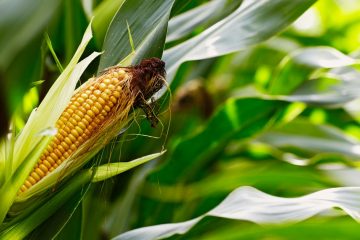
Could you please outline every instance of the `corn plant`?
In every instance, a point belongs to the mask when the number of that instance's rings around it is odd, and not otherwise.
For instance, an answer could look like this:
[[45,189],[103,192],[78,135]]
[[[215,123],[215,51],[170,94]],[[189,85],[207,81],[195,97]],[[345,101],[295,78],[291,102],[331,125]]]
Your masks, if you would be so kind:
[[[292,239],[309,237],[356,239],[360,210],[360,192],[357,181],[360,150],[357,100],[359,96],[358,45],[353,43],[360,25],[356,22],[360,6],[328,1],[305,0],[287,1],[220,0],[202,1],[153,0],[145,1],[135,0],[73,1],[69,0],[33,1],[16,0],[0,2],[0,41],[4,49],[0,53],[0,66],[2,115],[0,151],[0,239],[259,239],[272,236]],[[341,20],[341,24],[334,20],[330,10]],[[304,30],[311,19],[312,27]],[[130,173],[119,175],[133,168]]]

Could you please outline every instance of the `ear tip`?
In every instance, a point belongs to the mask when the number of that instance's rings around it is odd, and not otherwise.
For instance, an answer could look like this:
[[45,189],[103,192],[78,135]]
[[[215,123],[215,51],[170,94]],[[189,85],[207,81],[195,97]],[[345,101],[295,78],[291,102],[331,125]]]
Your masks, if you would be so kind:
[[152,68],[165,68],[165,62],[158,58],[154,57],[146,59],[143,59],[140,64],[142,66],[148,66]]

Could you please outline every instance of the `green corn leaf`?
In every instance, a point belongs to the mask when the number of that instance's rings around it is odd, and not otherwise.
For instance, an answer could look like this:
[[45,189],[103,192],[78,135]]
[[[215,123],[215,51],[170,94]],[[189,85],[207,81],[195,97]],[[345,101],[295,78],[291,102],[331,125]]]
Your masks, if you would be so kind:
[[[187,232],[203,219],[207,216],[230,219],[251,221],[260,224],[296,223],[302,221],[327,210],[331,210],[336,207],[340,208],[355,220],[360,222],[360,187],[354,187],[331,188],[312,193],[301,197],[293,198],[282,198],[270,195],[251,187],[239,187],[231,193],[217,206],[202,216],[183,222],[156,225],[132,230],[113,238],[113,240],[133,240],[137,239],[148,240],[154,240],[167,238],[177,234],[183,234]],[[342,197],[345,193],[347,197],[346,200]]]
[[107,1],[102,1],[94,10],[94,20],[93,22],[94,36],[98,46],[102,46],[104,41],[105,36],[112,19],[116,13],[126,0],[105,0]]
[[281,148],[288,147],[295,147],[309,153],[336,153],[344,155],[356,160],[360,157],[360,141],[345,135],[341,130],[332,126],[314,124],[304,119],[296,119],[296,120],[272,130],[259,137],[260,141],[271,144],[273,146]]
[[183,63],[187,61],[197,60],[211,58],[242,50],[260,43],[268,39],[288,26],[317,0],[302,0],[288,1],[284,0],[264,1],[259,1],[245,0],[238,9],[222,20],[207,29],[198,35],[165,51],[163,58],[167,64],[168,81],[171,82],[179,66]]
[[253,136],[264,130],[273,124],[278,113],[285,109],[286,103],[278,101],[255,99],[256,98],[239,99],[231,98],[224,105],[220,106],[218,110],[204,127],[195,134],[184,138],[175,145],[170,154],[169,161],[165,163],[162,167],[151,175],[153,181],[160,181],[165,184],[172,184],[178,181],[186,179],[196,175],[196,172],[200,170],[212,158],[210,157],[219,152],[231,139],[245,139]]
[[192,32],[199,26],[203,27],[219,20],[230,14],[232,12],[242,3],[242,0],[231,1],[223,0],[213,0],[197,7],[186,12],[176,16],[169,21],[169,29],[167,34],[166,41],[169,42],[174,41],[186,36]]
[[47,136],[42,136],[40,140],[37,144],[32,150],[25,158],[23,163],[19,169],[15,171],[11,178],[2,185],[0,189],[0,195],[2,196],[0,199],[0,222],[2,223],[11,205],[12,205],[21,186],[25,181],[28,175],[39,158],[45,147],[50,143],[51,137]]
[[91,182],[95,182],[102,181],[117,175],[121,173],[129,170],[135,167],[145,163],[159,157],[165,153],[167,151],[163,151],[158,153],[152,154],[136,159],[129,162],[123,162],[111,163],[107,164],[94,168],[95,174],[93,178]]
[[[12,227],[4,229],[0,234],[4,239],[10,239],[13,237],[21,238],[25,236],[50,216],[81,188],[87,183],[102,181],[131,169],[159,157],[165,153],[163,150],[162,152],[151,154],[129,162],[110,163],[97,167],[82,171],[75,177],[71,179],[53,196],[40,206],[36,201],[35,205],[26,208],[22,214],[30,216],[11,225]],[[78,201],[80,201],[84,193],[83,191]],[[16,203],[21,205],[21,202]],[[66,220],[62,223],[65,224]],[[16,206],[17,209],[20,206]],[[75,208],[79,205],[77,204]]]
[[[163,18],[168,18],[174,0],[164,1],[159,1],[151,0],[147,1],[135,0],[130,1],[126,1],[121,7],[114,17],[109,27],[105,37],[103,48],[104,53],[101,57],[98,72],[108,67],[115,65],[128,56],[132,51],[131,45],[129,40],[127,28],[127,22],[131,31],[133,42],[135,49],[147,42],[146,38],[155,30],[160,23],[163,27]],[[161,42],[151,48],[157,50],[157,54],[153,57],[161,57],[163,46]],[[162,28],[164,33],[166,36],[166,28]]]
[[27,212],[29,215],[24,219],[13,224],[8,228],[5,229],[0,232],[0,239],[22,239],[25,237],[44,221],[50,216],[55,213],[58,208],[65,204],[67,200],[75,194],[79,192],[84,185],[90,181],[91,177],[91,172],[86,171],[81,173],[72,181],[72,185],[64,188],[54,196],[48,200],[43,204],[36,209],[32,209],[32,212]]

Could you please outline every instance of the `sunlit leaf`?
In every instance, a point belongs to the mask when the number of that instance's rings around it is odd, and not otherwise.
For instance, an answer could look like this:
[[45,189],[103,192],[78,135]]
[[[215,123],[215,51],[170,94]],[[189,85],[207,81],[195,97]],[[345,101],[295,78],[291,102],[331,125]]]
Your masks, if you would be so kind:
[[301,149],[306,152],[325,153],[325,152],[338,153],[351,157],[355,160],[360,156],[360,142],[347,136],[340,130],[330,126],[322,125],[316,125],[304,120],[299,119],[283,126],[277,129],[274,129],[261,136],[259,140],[263,141],[277,147],[295,147]]
[[[296,50],[283,59],[272,79],[269,92],[272,94],[282,95],[289,94],[289,96],[279,96],[280,99],[292,101],[301,101],[314,104],[323,105],[332,105],[341,104],[355,98],[356,94],[352,89],[359,86],[355,80],[357,71],[349,66],[359,63],[359,61],[340,52],[334,48],[326,47],[314,47],[310,48],[305,48]],[[312,73],[318,69],[333,69],[327,74],[318,74],[312,77]],[[293,90],[294,92],[290,94]]]
[[242,50],[266,40],[282,30],[290,24],[317,0],[289,1],[280,0],[272,1],[259,1],[245,0],[238,9],[227,17],[210,27],[200,34],[164,52],[164,59],[167,64],[168,80],[170,83],[178,68],[182,63],[187,61],[204,59],[219,56],[236,51]]
[[173,18],[169,22],[169,28],[168,33],[166,39],[167,42],[173,41],[181,38],[192,32],[194,28],[221,18],[229,14],[241,4],[242,0],[231,1],[223,0],[213,0],[198,7],[190,10]]
[[297,50],[291,53],[289,57],[293,59],[299,64],[305,65],[314,68],[331,68],[342,67],[352,65],[360,62],[353,58],[348,56],[333,48],[329,47],[312,47]]
[[137,239],[150,240],[167,238],[176,234],[183,234],[187,232],[206,216],[211,216],[230,219],[251,221],[260,224],[269,224],[292,223],[298,222],[334,208],[340,208],[357,221],[360,221],[360,188],[356,187],[349,187],[325,189],[311,194],[296,198],[282,198],[269,195],[251,187],[240,187],[231,193],[218,205],[207,213],[201,216],[185,222],[164,224],[136,229],[122,234],[114,238],[116,240],[126,240]]
[[327,175],[338,182],[339,182],[343,185],[341,186],[356,187],[360,187],[359,176],[360,178],[360,171],[356,168],[347,167],[342,165],[337,164],[339,165],[335,165],[323,166],[322,169],[326,175]]

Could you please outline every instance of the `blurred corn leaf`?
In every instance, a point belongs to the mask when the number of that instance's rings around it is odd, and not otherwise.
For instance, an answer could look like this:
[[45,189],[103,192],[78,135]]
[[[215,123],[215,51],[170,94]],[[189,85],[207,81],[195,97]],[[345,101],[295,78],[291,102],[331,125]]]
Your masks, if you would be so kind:
[[209,160],[225,147],[228,142],[232,139],[247,139],[257,134],[273,124],[279,113],[285,108],[286,104],[279,101],[270,101],[248,98],[250,99],[229,99],[210,120],[204,128],[195,134],[180,140],[174,147],[171,152],[171,156],[168,162],[153,174],[154,181],[160,181],[165,184],[173,184],[195,175],[197,171],[201,169]]
[[11,64],[14,59],[22,50],[26,48],[29,43],[38,36],[39,36],[54,12],[59,5],[60,1],[56,0],[46,1],[42,0],[38,0],[30,2],[21,0],[11,1],[5,0],[7,1],[1,1],[0,6],[1,11],[0,16],[0,28],[2,33],[0,39],[0,44],[7,47],[3,48],[0,54],[0,65],[3,71]]
[[40,50],[42,32],[57,9],[61,0],[42,1],[44,0],[28,1],[18,0],[12,1],[6,0],[0,2],[0,33],[1,31],[0,42],[2,49],[0,55],[0,103],[1,107],[0,112],[0,136],[4,136],[3,135],[9,126],[9,121],[10,117],[20,104],[22,102],[22,98],[29,89],[32,82],[39,80],[41,72],[41,64],[42,58]]
[[[360,188],[356,187],[331,188],[296,198],[282,198],[271,196],[251,187],[240,187],[231,193],[217,206],[205,214],[194,219],[179,223],[164,224],[136,229],[122,234],[114,238],[117,240],[128,240],[137,239],[150,240],[167,238],[176,234],[183,234],[187,232],[205,217],[210,216],[240,220],[245,220],[254,222],[260,224],[276,224],[302,221],[317,214],[333,209],[335,207],[340,208],[353,218],[358,221],[360,220]],[[346,194],[346,200],[342,197]]]
[[[289,53],[280,63],[275,71],[274,75],[270,82],[268,92],[275,96],[265,96],[271,98],[287,101],[296,102],[303,102],[313,106],[332,107],[338,107],[359,98],[359,84],[357,80],[360,74],[356,67],[359,63],[359,60],[344,54],[333,48],[327,47],[313,47],[311,48],[301,48]],[[239,96],[262,96],[263,94],[253,89],[241,89],[235,93]]]
[[[291,188],[294,195],[306,194],[310,191],[320,190],[329,187],[336,187],[342,185],[327,177],[328,172],[324,172],[319,169],[315,169],[308,167],[299,167],[300,164],[296,165],[289,164],[288,162],[280,162],[276,159],[262,160],[255,163],[246,159],[243,157],[231,158],[223,156],[218,163],[213,165],[211,173],[207,176],[193,183],[182,185],[176,185],[170,186],[157,183],[145,182],[145,188],[142,193],[145,197],[165,203],[186,203],[184,207],[177,211],[185,211],[187,206],[199,201],[206,199],[224,195],[241,185],[249,185],[261,189],[273,189],[274,193]],[[159,195],[159,189],[161,189],[161,195]]]
[[[334,82],[334,87],[330,86],[326,88],[326,75],[321,79],[315,79],[312,81],[305,81],[311,77],[310,74],[319,69],[333,69],[339,73],[336,75],[329,72],[329,76],[334,78],[338,77],[341,82],[343,74],[344,77],[346,73],[340,74],[339,70],[334,69],[339,69],[359,63],[359,61],[340,52],[334,48],[326,47],[315,47],[310,48],[298,49],[286,56],[278,67],[275,77],[271,80],[269,92],[272,94],[289,94],[296,89],[294,96],[285,97],[294,101],[317,102],[321,103],[322,97],[325,104],[327,99],[335,103],[341,100],[342,95],[347,95],[342,89],[348,87],[345,85],[351,85],[350,81],[354,82],[354,79],[343,81],[338,88]],[[299,89],[296,88],[305,82],[305,85]],[[338,98],[332,94],[332,92],[337,92]],[[316,95],[316,90],[319,93]]]
[[223,0],[214,0],[200,6],[172,18],[169,22],[169,29],[167,34],[166,41],[169,42],[177,40],[188,35],[193,32],[194,28],[199,27],[205,27],[210,24],[218,20],[223,18],[229,14],[239,6],[242,2],[242,0],[231,1]]
[[69,63],[73,56],[76,51],[77,47],[81,41],[83,33],[86,29],[88,22],[85,16],[85,14],[82,6],[80,0],[63,0],[62,16],[61,16],[64,20],[64,27],[61,29],[56,29],[59,30],[58,35],[53,36],[54,39],[63,38],[63,42],[64,46],[61,48],[65,50],[64,55],[64,64]]
[[187,61],[204,59],[219,56],[244,49],[259,43],[278,33],[289,25],[317,0],[307,0],[285,1],[281,0],[269,1],[260,1],[244,0],[238,9],[222,20],[207,29],[200,34],[180,44],[169,49],[164,52],[164,59],[167,64],[168,81],[171,82],[178,68],[182,63]]
[[[334,218],[326,219],[312,219],[293,225],[259,226],[255,224],[246,224],[230,223],[226,220],[216,220],[214,226],[221,226],[218,228],[215,227],[208,232],[204,233],[201,237],[202,240],[215,240],[223,238],[230,240],[235,240],[258,239],[270,237],[271,238],[292,239],[297,240],[308,239],[308,238],[321,240],[334,239],[357,239],[359,236],[358,229],[358,224],[351,219],[345,217],[335,220]],[[178,239],[185,239],[190,237],[186,234],[184,237]]]
[[330,126],[314,124],[306,120],[297,119],[296,120],[284,125],[279,128],[275,128],[267,132],[258,139],[260,140],[280,148],[293,147],[300,149],[307,153],[337,153],[345,155],[352,158],[355,162],[360,155],[360,142],[357,140],[345,135],[342,131],[334,127]]

